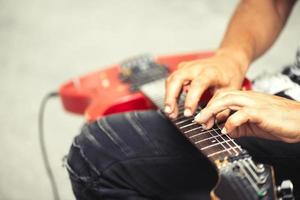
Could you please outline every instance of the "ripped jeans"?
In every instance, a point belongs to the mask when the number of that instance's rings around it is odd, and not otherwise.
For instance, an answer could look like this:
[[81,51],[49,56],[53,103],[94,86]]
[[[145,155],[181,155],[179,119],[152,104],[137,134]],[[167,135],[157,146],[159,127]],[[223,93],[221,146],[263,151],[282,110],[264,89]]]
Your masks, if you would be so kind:
[[[113,115],[99,120],[93,123],[84,125],[80,134],[75,138],[70,150],[67,161],[67,167],[75,196],[77,200],[160,200],[190,200],[209,199],[209,192],[216,183],[217,175],[214,169],[207,159],[183,137],[163,115],[156,111],[144,111]],[[273,165],[275,170],[277,184],[286,179],[293,180],[298,199],[300,187],[300,143],[291,144],[275,141],[271,141],[254,138],[241,138],[236,141],[251,154],[256,161]]]

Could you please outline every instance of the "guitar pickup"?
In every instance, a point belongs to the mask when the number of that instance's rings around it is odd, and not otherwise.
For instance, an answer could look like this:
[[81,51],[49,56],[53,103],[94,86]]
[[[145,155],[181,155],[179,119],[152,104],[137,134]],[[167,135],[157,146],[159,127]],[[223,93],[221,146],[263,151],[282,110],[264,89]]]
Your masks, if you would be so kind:
[[121,72],[119,75],[120,80],[124,82],[129,83],[131,86],[131,91],[135,91],[139,89],[141,86],[150,82],[164,78],[168,75],[169,72],[166,65],[161,64],[156,62],[153,56],[151,56],[146,54],[144,55],[139,56],[129,59],[128,59],[120,63],[120,66]]

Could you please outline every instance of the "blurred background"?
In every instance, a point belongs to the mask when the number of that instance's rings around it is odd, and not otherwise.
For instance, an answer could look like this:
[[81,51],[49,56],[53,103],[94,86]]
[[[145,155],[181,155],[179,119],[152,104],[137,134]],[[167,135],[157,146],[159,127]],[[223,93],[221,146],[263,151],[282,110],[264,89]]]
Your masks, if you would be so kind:
[[[81,75],[132,56],[147,52],[157,55],[208,50],[214,50],[218,45],[224,32],[230,16],[238,0],[232,0],[221,1],[213,0],[109,0],[0,0],[0,200],[26,200],[39,199],[48,200],[52,199],[50,185],[45,172],[39,147],[37,125],[38,109],[42,98],[47,92],[58,89],[61,84],[73,77]],[[67,153],[73,137],[79,133],[80,128],[84,121],[83,117],[67,113],[63,110],[59,98],[49,102],[45,117],[45,130],[47,145],[53,170],[58,183],[61,199],[70,200],[74,199],[66,171],[62,166],[62,159]],[[287,64],[294,62],[295,51],[300,43],[300,12],[298,3],[285,29],[276,43],[268,53],[254,64],[249,72],[248,77],[252,78],[264,72],[277,70]]]

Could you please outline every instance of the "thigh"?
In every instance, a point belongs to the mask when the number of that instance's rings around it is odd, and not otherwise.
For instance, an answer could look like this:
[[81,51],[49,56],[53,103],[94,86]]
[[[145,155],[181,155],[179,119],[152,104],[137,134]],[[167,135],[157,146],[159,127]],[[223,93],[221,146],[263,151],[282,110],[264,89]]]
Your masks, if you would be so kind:
[[78,199],[182,199],[204,199],[208,197],[208,191],[214,184],[216,180],[216,172],[207,159],[195,148],[159,113],[155,111],[148,111],[146,112],[134,112],[110,116],[84,126],[80,135],[76,137],[71,148],[68,159],[68,166],[73,186],[74,192]]

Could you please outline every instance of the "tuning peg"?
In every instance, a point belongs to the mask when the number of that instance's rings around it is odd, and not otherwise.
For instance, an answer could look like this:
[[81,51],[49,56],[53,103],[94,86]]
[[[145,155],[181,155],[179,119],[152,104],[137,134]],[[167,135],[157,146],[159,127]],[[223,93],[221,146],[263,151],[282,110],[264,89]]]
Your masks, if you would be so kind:
[[277,192],[280,200],[293,200],[295,199],[293,193],[293,185],[291,181],[289,180],[284,180],[281,184],[281,185],[277,187]]

